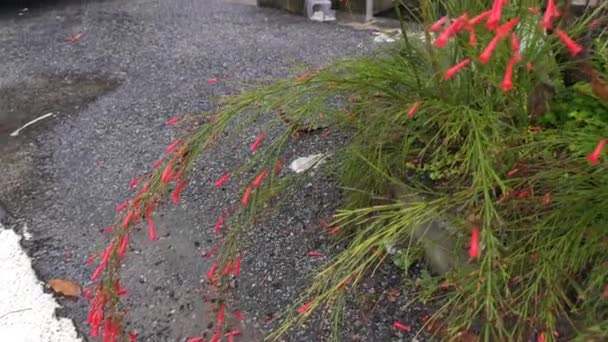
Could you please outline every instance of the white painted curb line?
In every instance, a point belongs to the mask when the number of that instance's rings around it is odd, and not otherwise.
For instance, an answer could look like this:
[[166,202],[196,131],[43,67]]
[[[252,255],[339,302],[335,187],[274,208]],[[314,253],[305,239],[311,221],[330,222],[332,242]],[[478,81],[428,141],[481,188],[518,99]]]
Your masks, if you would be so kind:
[[6,229],[0,224],[0,336],[2,341],[19,342],[63,342],[82,341],[77,335],[73,322],[69,319],[56,317],[54,312],[59,306],[51,294],[43,292],[43,283],[38,280],[32,268],[31,261],[19,244],[21,237],[13,231]]

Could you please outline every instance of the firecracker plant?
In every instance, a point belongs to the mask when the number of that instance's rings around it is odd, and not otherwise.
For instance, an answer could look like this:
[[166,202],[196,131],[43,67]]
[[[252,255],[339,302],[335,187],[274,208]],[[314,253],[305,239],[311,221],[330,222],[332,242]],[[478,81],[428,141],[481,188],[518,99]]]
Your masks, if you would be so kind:
[[[146,225],[150,239],[156,239],[154,214],[166,200],[178,204],[195,160],[213,145],[235,138],[255,120],[263,118],[265,132],[248,143],[252,155],[241,168],[218,175],[214,188],[243,177],[247,170],[258,170],[242,190],[238,204],[226,210],[211,229],[219,237],[215,263],[207,273],[208,285],[220,292],[229,290],[228,282],[239,275],[243,255],[240,238],[265,203],[304,177],[283,171],[283,150],[287,142],[303,134],[327,134],[341,129],[351,137],[347,144],[337,149],[331,171],[336,174],[345,189],[342,206],[325,232],[348,243],[348,247],[317,273],[299,302],[282,317],[284,323],[268,337],[277,338],[308,318],[314,310],[333,307],[334,339],[338,339],[343,299],[380,264],[397,258],[386,253],[387,246],[398,246],[408,265],[424,259],[416,229],[439,218],[455,228],[453,254],[465,257],[443,274],[427,272],[414,285],[420,290],[418,299],[437,309],[425,322],[440,339],[452,339],[471,331],[486,341],[519,341],[535,338],[538,342],[560,339],[600,340],[608,338],[608,154],[604,150],[608,137],[608,56],[606,2],[577,18],[569,13],[569,2],[532,0],[454,1],[421,0],[418,8],[396,7],[399,15],[406,9],[418,25],[401,21],[404,39],[369,56],[341,61],[319,70],[309,71],[295,78],[258,87],[225,99],[212,119],[169,145],[151,171],[130,183],[135,195],[117,207],[118,219],[108,229],[113,235],[106,249],[88,260],[95,264],[89,290],[91,334],[109,342],[137,339],[124,325],[127,309],[120,299],[126,294],[120,283],[120,267],[128,258],[129,237],[139,225]],[[233,340],[239,331],[226,331],[226,303],[217,307],[217,325],[212,341]],[[563,83],[565,73],[574,69],[584,78],[574,85]],[[396,321],[393,328],[414,334],[407,322]],[[166,123],[179,126],[179,116]]]

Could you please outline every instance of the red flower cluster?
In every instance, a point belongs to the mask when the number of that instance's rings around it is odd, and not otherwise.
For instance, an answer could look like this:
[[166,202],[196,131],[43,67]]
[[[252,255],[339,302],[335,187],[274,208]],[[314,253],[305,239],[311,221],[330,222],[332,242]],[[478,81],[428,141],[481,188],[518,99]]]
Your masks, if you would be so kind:
[[[439,32],[434,44],[440,48],[445,47],[451,38],[463,31],[469,31],[469,45],[475,46],[477,42],[475,28],[481,23],[485,21],[485,29],[494,32],[494,36],[478,57],[478,61],[483,64],[489,63],[494,52],[502,40],[510,34],[520,21],[518,17],[512,18],[501,25],[503,10],[509,2],[504,0],[494,0],[491,9],[480,14],[469,20],[466,12],[454,20],[446,27],[442,28],[450,19],[446,16],[442,17],[429,28],[429,32]],[[519,41],[515,34],[511,34],[511,42],[512,56],[507,63],[504,76],[500,86],[502,92],[507,92],[513,89],[513,75],[516,64],[521,61]],[[580,54],[583,48],[569,37],[566,33],[558,28],[555,32],[557,36],[572,55]],[[546,11],[540,25],[546,29],[552,29],[552,19],[561,16],[553,0],[549,0]],[[443,75],[446,80],[452,79],[457,74],[471,63],[471,58],[466,58],[445,71]],[[539,10],[531,8],[530,12],[534,15]],[[528,61],[527,66],[528,72],[533,69]]]

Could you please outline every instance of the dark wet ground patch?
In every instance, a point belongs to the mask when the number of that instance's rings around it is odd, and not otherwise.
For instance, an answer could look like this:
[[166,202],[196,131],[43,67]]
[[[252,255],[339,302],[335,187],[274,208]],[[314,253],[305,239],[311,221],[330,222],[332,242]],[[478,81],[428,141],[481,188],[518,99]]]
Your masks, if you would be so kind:
[[[35,166],[31,157],[32,149],[45,142],[38,139],[38,135],[60,120],[66,119],[70,116],[77,113],[100,96],[114,90],[118,85],[119,81],[93,75],[83,75],[67,76],[36,77],[16,83],[8,84],[0,87],[0,171],[3,176],[0,180],[0,198],[8,192],[18,191],[27,191],[27,185],[32,186],[32,171]],[[10,135],[29,122],[48,113],[54,114],[22,129],[16,137]]]

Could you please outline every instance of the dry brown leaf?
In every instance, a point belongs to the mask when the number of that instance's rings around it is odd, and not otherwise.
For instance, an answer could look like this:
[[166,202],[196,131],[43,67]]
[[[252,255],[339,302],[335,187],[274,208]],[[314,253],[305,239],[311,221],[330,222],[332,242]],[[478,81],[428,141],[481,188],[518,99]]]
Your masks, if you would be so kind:
[[60,295],[68,297],[79,297],[81,293],[81,287],[74,282],[67,280],[55,278],[48,281],[48,284],[54,292]]
[[386,289],[387,300],[390,302],[395,302],[400,295],[401,294],[399,289],[395,288],[391,288],[387,290]]

